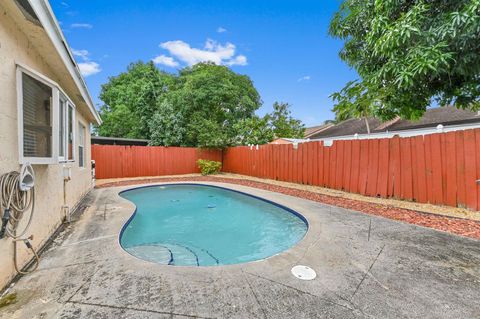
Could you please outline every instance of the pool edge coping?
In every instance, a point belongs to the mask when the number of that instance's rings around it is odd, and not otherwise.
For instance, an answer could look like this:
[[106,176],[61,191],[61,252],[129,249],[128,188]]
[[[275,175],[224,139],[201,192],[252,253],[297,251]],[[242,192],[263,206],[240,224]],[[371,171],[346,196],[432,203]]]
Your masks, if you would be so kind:
[[[180,268],[199,269],[226,267],[244,266],[249,264],[262,262],[290,251],[295,248],[305,240],[311,229],[311,224],[304,215],[291,208],[268,199],[242,191],[222,186],[210,184],[205,184],[205,182],[193,182],[159,182],[148,184],[141,184],[122,186],[117,186],[123,189],[115,193],[122,199],[130,203],[134,206],[134,211],[128,219],[122,225],[116,241],[119,247],[122,251],[140,261],[150,263],[155,265]],[[137,206],[131,201],[120,195],[123,193],[138,189],[162,186],[167,186],[170,185],[180,185],[203,186],[221,189],[237,193],[263,201],[285,210],[294,215],[304,222],[306,226],[306,230],[302,237],[293,245],[284,250],[264,258],[254,260],[245,262],[230,264],[223,264],[204,266],[180,265],[167,265],[143,259],[133,255],[124,248],[121,243],[121,238],[127,226],[135,216],[137,212]],[[225,184],[220,182],[208,182],[206,183]],[[271,192],[275,194],[286,195],[276,192]],[[239,187],[243,185],[235,185]]]

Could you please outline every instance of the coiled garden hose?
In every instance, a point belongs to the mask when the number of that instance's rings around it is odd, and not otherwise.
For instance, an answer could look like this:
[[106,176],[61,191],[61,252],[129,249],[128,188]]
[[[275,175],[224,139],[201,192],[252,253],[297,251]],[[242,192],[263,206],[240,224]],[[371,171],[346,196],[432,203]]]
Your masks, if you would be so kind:
[[[39,257],[30,242],[34,236],[24,237],[31,224],[33,218],[35,202],[34,184],[34,176],[32,167],[28,164],[24,164],[20,172],[13,171],[0,176],[0,205],[3,211],[0,233],[0,239],[6,237],[12,238],[14,246],[14,266],[16,271],[21,274],[26,274],[32,272],[38,268],[39,261]],[[34,260],[35,264],[33,268],[28,271],[23,271],[19,268],[17,260],[17,241],[23,241],[27,248],[31,251],[34,256]],[[28,220],[26,225],[21,232],[17,231],[26,212],[30,212]]]

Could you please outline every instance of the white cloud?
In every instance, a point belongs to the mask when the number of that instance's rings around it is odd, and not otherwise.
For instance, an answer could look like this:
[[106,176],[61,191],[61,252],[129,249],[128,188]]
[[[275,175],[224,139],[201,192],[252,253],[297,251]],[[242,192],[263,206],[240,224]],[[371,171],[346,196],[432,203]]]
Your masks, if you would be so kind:
[[78,63],[79,68],[82,75],[85,77],[99,73],[101,70],[100,66],[98,63],[91,61],[86,62]]
[[298,79],[297,82],[307,81],[311,79],[311,76],[307,75],[305,76],[304,76]]
[[246,56],[242,55],[238,55],[233,59],[231,60],[226,62],[225,64],[230,66],[235,65],[240,65],[242,66],[247,65],[247,60]]
[[218,27],[217,30],[218,33],[222,33],[227,32],[227,29],[226,29],[222,27]]
[[175,58],[189,65],[193,65],[200,62],[211,61],[218,65],[222,64],[231,66],[236,65],[247,65],[247,58],[243,55],[235,55],[236,48],[234,44],[228,42],[224,45],[210,39],[208,39],[205,44],[203,49],[193,48],[187,43],[180,40],[164,42],[160,44],[160,47],[168,51]]
[[164,65],[170,67],[175,67],[179,66],[179,63],[172,58],[164,55],[159,55],[152,60],[155,64],[159,64]]
[[86,23],[74,23],[70,25],[72,29],[73,28],[77,28],[92,29],[93,27],[93,25]]
[[90,61],[89,54],[88,50],[80,50],[72,49],[72,51],[73,55],[78,57],[84,62],[78,63],[78,64],[81,74],[85,77],[99,73],[101,70],[100,66],[97,62]]
[[88,54],[89,56],[89,52],[86,50],[78,50],[72,49],[72,52],[74,56],[78,56],[79,57],[84,61],[88,61],[89,59]]

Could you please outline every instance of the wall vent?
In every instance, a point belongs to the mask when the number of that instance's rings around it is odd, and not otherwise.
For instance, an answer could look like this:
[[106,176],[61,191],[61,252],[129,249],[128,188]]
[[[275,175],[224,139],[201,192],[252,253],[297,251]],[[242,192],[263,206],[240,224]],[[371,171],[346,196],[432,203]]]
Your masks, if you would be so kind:
[[42,26],[38,17],[30,4],[28,0],[14,0],[14,1],[19,8],[20,10],[27,20],[41,27],[43,27]]

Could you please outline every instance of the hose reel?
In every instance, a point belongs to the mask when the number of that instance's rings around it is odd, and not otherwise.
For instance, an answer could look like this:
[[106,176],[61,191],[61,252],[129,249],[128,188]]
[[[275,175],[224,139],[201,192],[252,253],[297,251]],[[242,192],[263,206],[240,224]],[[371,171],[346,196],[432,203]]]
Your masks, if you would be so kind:
[[[24,237],[30,226],[33,218],[35,202],[35,195],[34,191],[35,177],[33,168],[28,162],[21,167],[20,172],[14,171],[0,175],[0,205],[3,213],[0,231],[0,239],[7,237],[12,238],[14,245],[14,263],[15,269],[18,273],[23,274],[29,273],[35,270],[38,266],[39,258],[29,241],[33,239],[33,235],[28,238]],[[35,265],[33,269],[27,272],[20,270],[17,263],[17,249],[16,245],[18,241],[23,241],[27,248],[33,253],[34,257]],[[19,232],[19,227],[27,212],[29,212],[29,217],[23,229]]]

